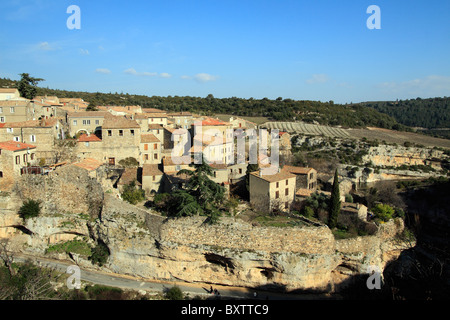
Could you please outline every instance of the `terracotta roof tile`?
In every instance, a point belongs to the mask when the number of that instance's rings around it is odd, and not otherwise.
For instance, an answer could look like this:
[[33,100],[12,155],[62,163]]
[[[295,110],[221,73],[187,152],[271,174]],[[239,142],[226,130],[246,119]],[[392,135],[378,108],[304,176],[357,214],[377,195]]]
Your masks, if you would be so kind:
[[106,129],[128,128],[140,128],[139,124],[134,120],[131,120],[121,116],[108,116],[110,117],[105,117],[105,119],[102,127]]
[[163,175],[163,172],[160,171],[158,167],[158,164],[145,164],[143,165],[142,174],[144,176],[150,176]]
[[275,174],[270,175],[266,174],[260,175],[260,174],[259,170],[258,172],[254,172],[250,173],[252,175],[260,178],[269,182],[275,182],[292,178],[296,178],[296,176],[295,175],[288,172],[282,171],[279,172]]
[[298,167],[285,165],[282,169],[284,171],[289,172],[293,174],[307,174],[311,172],[311,171],[315,171],[315,169],[310,167]]
[[103,140],[96,136],[97,135],[92,134],[88,136],[87,134],[81,134],[79,138],[78,137],[78,142],[100,142]]
[[4,142],[0,142],[0,149],[12,151],[19,151],[29,149],[27,148],[32,149],[36,148],[36,146],[20,142],[12,141],[6,141]]
[[141,138],[140,142],[142,143],[146,143],[161,142],[156,136],[150,133],[146,133],[148,134],[141,134]]

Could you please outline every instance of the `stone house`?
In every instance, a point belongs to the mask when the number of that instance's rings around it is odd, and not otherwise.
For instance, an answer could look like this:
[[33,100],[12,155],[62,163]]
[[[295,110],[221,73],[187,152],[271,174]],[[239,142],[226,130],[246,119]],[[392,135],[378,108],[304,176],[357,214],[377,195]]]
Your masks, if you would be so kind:
[[16,177],[21,174],[21,169],[29,165],[33,165],[36,161],[36,146],[20,142],[14,141],[5,141],[0,143],[0,190],[4,190],[11,187]]
[[296,175],[296,190],[301,189],[306,189],[312,191],[317,190],[317,172],[314,168],[308,167],[298,167],[285,165],[282,170],[290,173]]
[[363,221],[367,221],[367,217],[368,209],[365,205],[358,203],[341,202],[341,208],[340,217],[338,217],[344,220],[345,216],[354,217],[359,219]]
[[159,112],[157,113],[151,113],[145,112],[142,114],[146,116],[148,120],[148,124],[159,124],[162,126],[167,126],[168,122],[168,117],[166,113]]
[[142,167],[142,188],[145,192],[147,196],[148,195],[153,192],[157,193],[161,191],[163,186],[162,185],[163,177],[164,173],[160,170],[158,164],[144,164]]
[[228,172],[229,182],[232,184],[242,180],[245,179],[247,167],[249,165],[246,163],[238,163],[236,164],[228,165],[227,170],[228,168]]
[[0,88],[0,101],[7,100],[14,100],[21,99],[20,94],[20,92],[15,88]]
[[31,106],[29,100],[0,100],[0,123],[13,122],[21,122],[33,119],[33,115]]
[[172,121],[174,125],[174,128],[178,128],[189,129],[191,126],[193,121],[193,117],[191,113],[189,112],[184,111],[182,112],[171,113],[167,114],[168,118],[168,120]]
[[230,117],[229,122],[231,124],[233,129],[255,129],[257,128],[257,124],[253,122],[237,117]]
[[18,122],[0,124],[0,141],[11,140],[31,144],[36,146],[36,156],[39,158],[43,158],[49,160],[53,158],[55,150],[56,141],[62,138],[62,124],[60,120],[55,118],[51,118],[49,119],[33,120]]
[[141,156],[139,161],[143,164],[157,164],[161,163],[161,142],[156,136],[151,133],[141,134],[140,143],[140,154]]
[[149,124],[148,127],[147,133],[150,133],[154,135],[161,143],[161,149],[164,149],[164,138],[165,140],[164,128],[162,125],[158,124]]
[[233,159],[234,155],[233,150],[233,140],[228,141],[225,137],[217,136],[211,136],[204,134],[202,136],[198,135],[194,137],[192,147],[189,152],[195,157],[201,153],[205,160],[209,163],[225,164],[230,163]]
[[135,158],[138,162],[140,158],[140,147],[141,141],[140,126],[135,120],[131,120],[124,117],[116,116],[105,117],[102,127],[102,141],[104,153],[104,160],[110,165],[116,165],[121,160],[130,157]]
[[163,165],[163,169],[164,173],[169,173],[167,174],[174,173],[175,173],[183,169],[192,170],[194,170],[195,169],[188,164],[182,163],[178,164],[173,161],[171,156],[165,156],[162,160]]
[[92,158],[98,161],[104,160],[102,139],[97,136],[93,134],[81,134],[77,140],[77,150],[76,148],[77,157],[80,159]]
[[264,212],[271,212],[272,210],[289,211],[291,205],[295,197],[296,175],[293,174],[286,171],[281,171],[275,174],[267,175],[262,174],[262,170],[250,173],[249,187],[250,189],[250,203],[254,206],[256,210]]
[[79,112],[71,112],[67,114],[67,120],[69,127],[69,135],[73,137],[80,133],[92,134],[96,134],[101,135],[103,123],[107,117],[112,117],[111,114],[105,111],[81,111]]

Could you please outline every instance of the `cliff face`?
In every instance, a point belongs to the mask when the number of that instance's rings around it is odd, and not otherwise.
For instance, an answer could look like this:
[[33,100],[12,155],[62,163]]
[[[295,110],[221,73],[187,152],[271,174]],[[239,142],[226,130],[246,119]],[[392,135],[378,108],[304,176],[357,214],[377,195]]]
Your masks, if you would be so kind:
[[[25,178],[17,186],[15,195],[44,199],[42,216],[23,222],[16,213],[21,201],[16,199],[14,208],[6,208],[6,204],[11,203],[11,197],[0,199],[0,237],[7,237],[15,250],[43,256],[47,246],[82,237],[91,245],[100,240],[108,246],[110,253],[105,269],[118,273],[131,275],[145,279],[178,280],[238,286],[283,289],[311,289],[327,291],[332,290],[336,285],[354,275],[367,272],[368,266],[373,265],[383,269],[387,262],[399,255],[402,248],[395,247],[394,236],[404,228],[401,220],[392,221],[382,226],[376,235],[336,241],[328,227],[294,227],[290,228],[256,227],[239,219],[223,217],[217,225],[204,224],[204,217],[168,219],[137,208],[108,195],[103,196],[100,185],[81,170],[63,168],[45,177],[46,188],[40,187],[39,177]],[[90,262],[81,259],[81,265],[89,266]],[[65,188],[60,188],[62,181],[66,181]],[[74,193],[74,187],[78,188],[78,193]]]

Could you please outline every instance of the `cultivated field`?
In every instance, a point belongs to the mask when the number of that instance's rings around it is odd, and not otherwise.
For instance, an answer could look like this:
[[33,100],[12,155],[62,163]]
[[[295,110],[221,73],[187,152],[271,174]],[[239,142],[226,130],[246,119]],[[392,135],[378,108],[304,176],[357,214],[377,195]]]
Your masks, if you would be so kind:
[[421,134],[409,132],[404,132],[372,127],[365,129],[347,129],[322,125],[318,125],[299,122],[276,122],[271,121],[261,124],[261,128],[273,129],[277,129],[291,133],[295,133],[309,135],[315,135],[336,138],[351,138],[360,139],[365,138],[370,141],[377,140],[380,142],[385,141],[388,143],[396,143],[402,146],[404,142],[414,143],[428,147],[438,147],[450,149],[450,140],[437,138]]

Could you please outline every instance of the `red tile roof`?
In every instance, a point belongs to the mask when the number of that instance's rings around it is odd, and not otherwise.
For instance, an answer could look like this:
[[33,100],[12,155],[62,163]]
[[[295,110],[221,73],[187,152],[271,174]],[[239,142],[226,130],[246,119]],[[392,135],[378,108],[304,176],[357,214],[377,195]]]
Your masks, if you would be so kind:
[[[218,119],[208,118],[202,121],[201,120],[201,125],[206,126],[220,126],[227,125],[229,124]],[[197,122],[196,123],[197,125]]]
[[12,141],[6,141],[4,142],[0,142],[0,149],[2,149],[12,151],[16,151],[25,150],[29,148],[32,149],[36,148],[36,146],[20,142]]
[[95,135],[89,135],[89,136],[86,134],[81,134],[78,140],[78,142],[101,142],[102,140],[98,137]]

